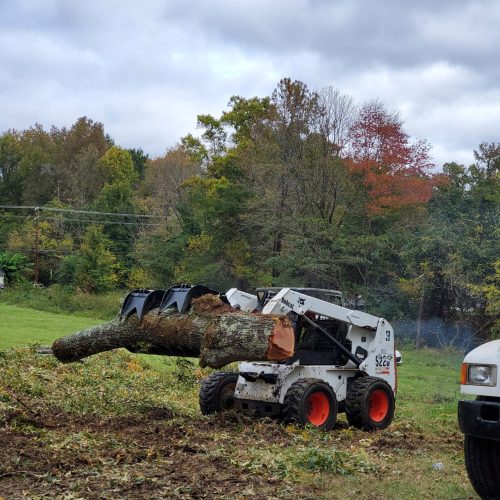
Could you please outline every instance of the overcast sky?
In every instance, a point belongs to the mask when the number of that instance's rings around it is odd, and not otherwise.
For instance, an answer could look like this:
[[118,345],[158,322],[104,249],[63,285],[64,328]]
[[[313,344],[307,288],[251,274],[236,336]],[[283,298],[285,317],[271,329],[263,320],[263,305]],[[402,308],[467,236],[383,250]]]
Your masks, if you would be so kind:
[[123,147],[141,147],[152,156],[160,155],[188,132],[195,132],[197,113],[221,114],[232,94],[247,97],[269,95],[281,77],[303,80],[313,90],[332,85],[353,96],[357,103],[377,97],[400,113],[411,136],[429,139],[436,164],[454,160],[468,164],[472,161],[472,151],[482,141],[500,142],[500,0],[429,0],[196,0],[0,0],[0,130],[26,128],[38,121],[45,126],[69,126],[82,115],[104,123],[107,132]]

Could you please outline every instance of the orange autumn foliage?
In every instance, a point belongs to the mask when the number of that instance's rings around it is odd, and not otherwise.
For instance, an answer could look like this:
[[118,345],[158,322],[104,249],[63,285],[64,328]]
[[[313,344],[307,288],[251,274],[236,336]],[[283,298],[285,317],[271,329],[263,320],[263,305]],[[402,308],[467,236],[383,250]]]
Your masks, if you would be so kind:
[[430,173],[433,166],[429,153],[430,145],[422,139],[410,144],[410,137],[403,129],[403,124],[397,113],[389,113],[380,102],[374,101],[364,105],[360,111],[359,116],[350,129],[350,153],[347,160],[347,164],[352,174],[360,177],[366,188],[369,197],[368,208],[373,214],[387,210],[418,206],[427,202],[431,197],[433,188],[441,178]]

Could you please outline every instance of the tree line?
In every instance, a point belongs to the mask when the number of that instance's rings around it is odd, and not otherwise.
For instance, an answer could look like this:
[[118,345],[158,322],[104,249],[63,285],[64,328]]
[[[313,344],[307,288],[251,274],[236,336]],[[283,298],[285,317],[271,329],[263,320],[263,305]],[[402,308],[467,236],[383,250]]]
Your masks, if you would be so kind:
[[57,284],[92,292],[131,287],[166,287],[175,282],[199,282],[223,290],[233,286],[245,289],[271,285],[339,288],[349,295],[362,295],[370,310],[391,319],[439,317],[447,322],[465,322],[482,337],[498,336],[499,286],[500,265],[498,246],[500,143],[481,143],[474,153],[475,163],[465,166],[451,161],[439,167],[432,164],[428,142],[410,138],[400,117],[378,100],[358,105],[352,98],[331,87],[314,92],[305,83],[284,78],[266,98],[233,96],[220,116],[198,115],[198,133],[184,136],[161,157],[151,158],[140,149],[124,149],[117,146],[101,124],[83,116],[68,129],[36,125],[24,131],[6,130],[0,137],[0,200],[3,207],[0,211],[0,266],[8,270],[11,281],[36,278],[46,286]]

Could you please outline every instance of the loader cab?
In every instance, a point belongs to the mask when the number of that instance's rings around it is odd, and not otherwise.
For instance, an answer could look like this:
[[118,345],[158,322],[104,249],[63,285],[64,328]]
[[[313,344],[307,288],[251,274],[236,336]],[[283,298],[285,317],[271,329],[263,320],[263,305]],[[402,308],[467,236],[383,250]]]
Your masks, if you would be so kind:
[[[347,358],[339,350],[331,340],[327,338],[319,331],[311,326],[300,316],[294,313],[289,314],[294,327],[296,347],[294,356],[285,363],[291,364],[298,360],[301,365],[343,365],[347,363]],[[328,317],[310,313],[306,313],[311,315],[310,319],[330,333],[347,348],[351,349],[350,341],[346,339],[348,327],[345,323]],[[346,308],[346,302],[342,291],[316,288],[290,288],[293,290]],[[283,288],[280,287],[271,287],[267,288],[257,288],[258,312]]]

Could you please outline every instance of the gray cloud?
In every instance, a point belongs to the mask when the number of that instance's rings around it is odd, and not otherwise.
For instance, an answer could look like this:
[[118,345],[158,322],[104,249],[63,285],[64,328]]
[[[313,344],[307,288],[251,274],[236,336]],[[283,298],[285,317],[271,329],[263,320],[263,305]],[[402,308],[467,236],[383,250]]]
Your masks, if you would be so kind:
[[360,102],[378,97],[402,114],[411,135],[430,139],[437,164],[451,160],[472,162],[472,150],[482,141],[500,141],[500,35],[500,3],[495,0],[459,1],[346,0],[342,1],[310,0],[170,1],[152,0],[145,2],[110,0],[83,2],[75,0],[28,0],[2,3],[0,27],[0,130],[26,127],[37,121],[45,125],[70,125],[78,116],[86,115],[103,122],[116,141],[126,147],[142,147],[153,156],[161,153],[189,131],[194,131],[197,113],[221,113],[231,95],[269,95],[279,78],[287,75],[304,81],[312,88],[334,85]]

